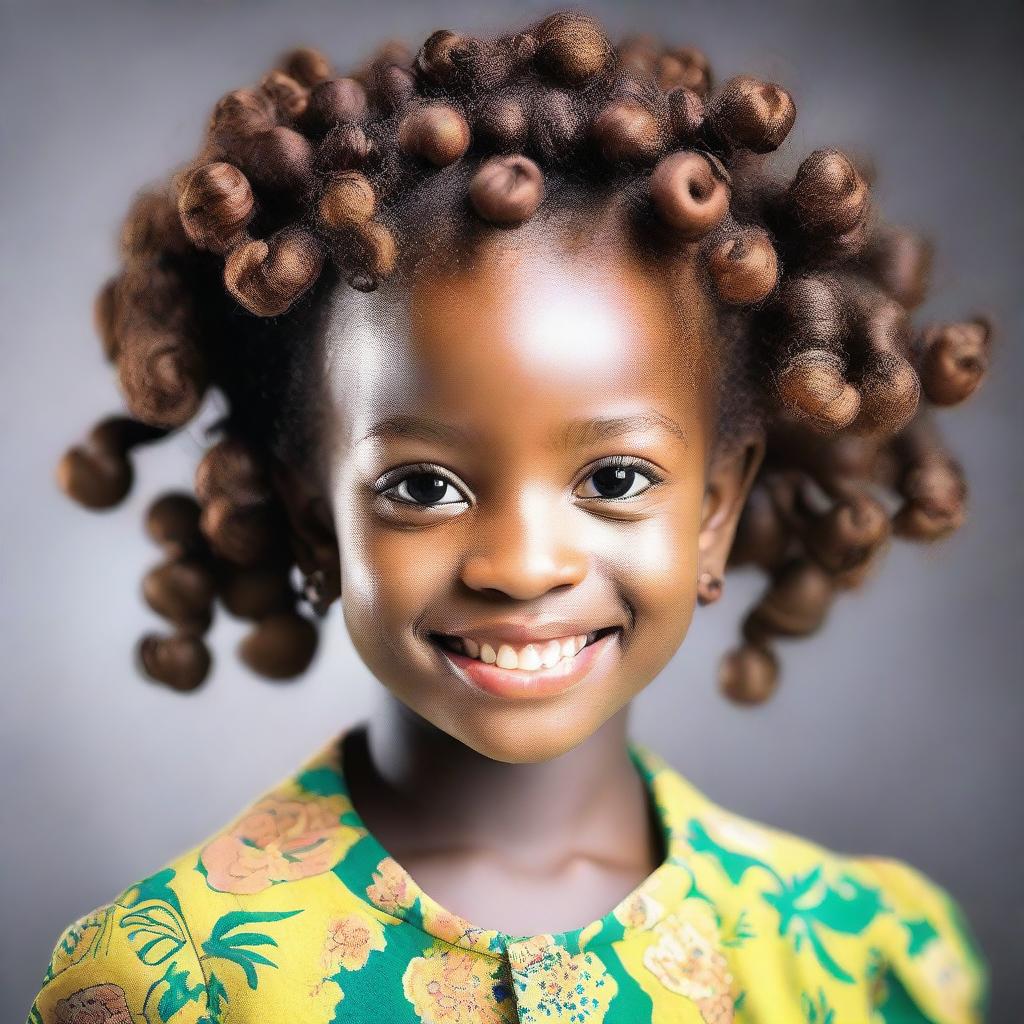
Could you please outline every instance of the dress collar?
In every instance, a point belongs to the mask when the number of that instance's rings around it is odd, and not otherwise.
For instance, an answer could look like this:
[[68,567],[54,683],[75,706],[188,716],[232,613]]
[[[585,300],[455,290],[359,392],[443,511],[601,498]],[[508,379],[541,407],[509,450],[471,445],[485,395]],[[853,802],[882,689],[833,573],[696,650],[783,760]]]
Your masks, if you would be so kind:
[[446,909],[424,891],[369,830],[353,806],[342,766],[345,739],[359,727],[353,725],[334,738],[323,750],[303,764],[295,780],[303,790],[322,793],[328,790],[346,799],[340,822],[357,834],[358,856],[347,856],[333,871],[345,886],[359,898],[383,912],[415,926],[438,939],[492,957],[501,957],[511,945],[521,945],[525,939],[538,946],[558,945],[573,954],[628,937],[631,933],[649,930],[696,891],[695,879],[687,863],[686,822],[707,800],[657,754],[638,742],[627,741],[627,750],[650,798],[662,834],[665,859],[653,872],[603,916],[575,929],[533,936],[511,934],[479,927]]

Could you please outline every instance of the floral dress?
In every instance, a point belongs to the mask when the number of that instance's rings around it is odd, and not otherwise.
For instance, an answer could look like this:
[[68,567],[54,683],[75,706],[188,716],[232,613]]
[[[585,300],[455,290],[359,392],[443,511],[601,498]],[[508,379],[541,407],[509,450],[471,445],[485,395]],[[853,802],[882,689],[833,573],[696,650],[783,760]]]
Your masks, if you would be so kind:
[[667,855],[659,867],[603,917],[571,931],[518,936],[477,927],[432,900],[367,830],[350,800],[342,768],[346,730],[222,830],[67,927],[58,940],[27,1020],[31,1024],[533,1024],[556,1021],[571,1024],[974,1024],[986,1018],[988,971],[961,911],[941,887],[900,860],[836,854],[806,840],[746,819],[716,806],[652,751],[632,741],[628,749],[659,818]]

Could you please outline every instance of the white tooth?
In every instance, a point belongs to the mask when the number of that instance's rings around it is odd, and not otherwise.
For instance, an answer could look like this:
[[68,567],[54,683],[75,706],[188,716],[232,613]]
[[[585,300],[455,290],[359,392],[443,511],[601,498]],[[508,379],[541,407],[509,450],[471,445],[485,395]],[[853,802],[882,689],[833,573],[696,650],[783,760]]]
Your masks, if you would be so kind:
[[581,635],[573,638],[576,646],[576,653],[583,649],[586,644],[586,639],[587,639],[585,635]]
[[523,670],[532,671],[540,668],[542,663],[540,655],[535,645],[529,644],[518,653],[518,667]]
[[518,658],[515,650],[507,644],[501,644],[497,652],[496,663],[499,668],[508,669],[516,669],[518,666]]
[[561,641],[561,652],[563,657],[573,657],[576,652],[574,638],[567,638]]
[[469,638],[463,638],[462,643],[466,654],[473,658],[477,658],[480,653],[480,647],[477,642]]
[[558,640],[550,640],[543,648],[541,654],[541,663],[544,668],[551,668],[558,662],[562,655],[561,645]]
[[488,664],[492,664],[496,662],[497,656],[493,647],[487,643],[483,643],[480,648],[479,656],[482,661]]

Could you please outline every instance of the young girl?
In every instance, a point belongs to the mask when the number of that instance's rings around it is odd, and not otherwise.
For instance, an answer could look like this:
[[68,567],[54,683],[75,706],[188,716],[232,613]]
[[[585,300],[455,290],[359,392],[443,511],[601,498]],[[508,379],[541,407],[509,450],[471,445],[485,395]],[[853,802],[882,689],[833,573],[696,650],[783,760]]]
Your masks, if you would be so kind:
[[96,322],[131,415],[106,418],[59,465],[61,486],[89,508],[115,506],[132,486],[131,451],[188,424],[212,387],[227,405],[190,494],[166,493],[151,505],[146,526],[167,557],[145,580],[144,596],[176,629],[140,641],[138,663],[149,677],[186,692],[201,685],[211,664],[203,639],[216,601],[255,624],[238,653],[254,671],[277,680],[301,675],[315,654],[318,618],[338,600],[357,651],[389,695],[378,714],[345,730],[223,829],[70,926],[58,940],[29,1021],[212,1024],[365,1022],[638,1024],[980,1022],[987,1002],[987,971],[957,903],[938,885],[900,860],[844,855],[729,812],[702,795],[653,751],[626,738],[629,703],[667,664],[687,633],[695,605],[718,599],[727,565],[758,565],[771,581],[721,668],[722,691],[743,704],[767,699],[778,678],[772,638],[814,632],[835,594],[861,582],[892,535],[927,541],[950,533],[963,519],[964,480],[934,434],[928,411],[966,399],[986,370],[990,330],[983,320],[912,329],[908,313],[923,299],[929,251],[917,238],[874,218],[864,171],[837,150],[816,150],[785,180],[772,174],[768,159],[794,124],[795,104],[784,88],[741,75],[716,88],[701,54],[638,37],[613,48],[589,17],[556,13],[521,33],[486,41],[437,31],[414,56],[391,44],[347,78],[311,49],[291,53],[255,87],[231,92],[216,105],[199,157],[132,207],[122,232],[123,270],[99,295]]

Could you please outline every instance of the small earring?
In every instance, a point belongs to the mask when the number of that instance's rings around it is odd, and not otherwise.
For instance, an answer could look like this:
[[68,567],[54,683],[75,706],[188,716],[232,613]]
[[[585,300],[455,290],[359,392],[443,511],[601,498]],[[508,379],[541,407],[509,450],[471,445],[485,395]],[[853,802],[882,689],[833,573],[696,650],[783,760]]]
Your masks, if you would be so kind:
[[317,569],[305,577],[303,587],[303,596],[310,605],[313,611],[320,617],[324,617],[328,610],[330,602],[326,601],[326,575],[322,569]]
[[718,600],[722,593],[723,587],[723,580],[709,571],[703,571],[698,579],[697,588],[697,600],[702,605],[709,605]]

